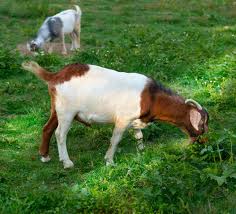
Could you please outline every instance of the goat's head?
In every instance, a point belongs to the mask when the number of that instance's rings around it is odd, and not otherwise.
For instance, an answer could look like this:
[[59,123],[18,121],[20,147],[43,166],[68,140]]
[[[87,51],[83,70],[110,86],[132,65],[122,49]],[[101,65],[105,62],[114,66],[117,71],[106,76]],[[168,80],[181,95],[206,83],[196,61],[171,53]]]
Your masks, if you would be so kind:
[[187,116],[184,127],[183,128],[188,134],[190,136],[191,140],[192,143],[198,140],[198,137],[208,131],[208,124],[209,116],[207,111],[197,102],[191,99],[187,99],[185,102],[186,105],[188,105],[189,112],[188,110]]
[[41,47],[41,45],[36,42],[37,41],[33,40],[28,43],[27,44],[27,49],[30,51],[34,51],[32,52],[38,51]]

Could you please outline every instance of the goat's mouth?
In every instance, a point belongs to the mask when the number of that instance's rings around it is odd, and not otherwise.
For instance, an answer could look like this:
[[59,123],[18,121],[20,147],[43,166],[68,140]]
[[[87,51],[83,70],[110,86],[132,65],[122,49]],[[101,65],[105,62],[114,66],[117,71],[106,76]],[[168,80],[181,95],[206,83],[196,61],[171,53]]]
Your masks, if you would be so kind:
[[30,51],[35,52],[39,51],[39,46],[35,44],[31,44],[30,47]]
[[181,127],[183,128],[181,128],[184,133],[186,133],[189,138],[189,143],[191,144],[196,143],[203,144],[207,142],[208,140],[208,139],[201,136],[205,133],[196,135],[192,134],[194,133],[189,133],[189,131],[185,128]]
[[190,137],[190,143],[195,143],[198,139],[198,137]]
[[190,135],[190,142],[191,144],[196,143],[203,144],[207,142],[208,140],[205,136],[205,138],[201,135],[200,135],[196,137],[191,137]]
[[39,50],[39,48],[37,47],[32,47],[31,50],[33,52],[38,52]]

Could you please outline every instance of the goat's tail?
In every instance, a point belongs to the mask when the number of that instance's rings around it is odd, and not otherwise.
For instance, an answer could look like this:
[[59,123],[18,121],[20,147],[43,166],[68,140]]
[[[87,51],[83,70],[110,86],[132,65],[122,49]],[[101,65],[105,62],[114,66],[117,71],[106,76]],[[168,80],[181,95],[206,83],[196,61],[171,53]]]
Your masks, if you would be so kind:
[[82,14],[82,12],[79,6],[78,5],[74,5],[75,8],[78,15],[81,16]]
[[28,61],[30,62],[23,62],[22,64],[22,68],[29,71],[33,73],[38,77],[43,80],[47,82],[49,82],[55,74],[50,72],[49,72],[40,66],[38,65],[39,64],[33,61]]

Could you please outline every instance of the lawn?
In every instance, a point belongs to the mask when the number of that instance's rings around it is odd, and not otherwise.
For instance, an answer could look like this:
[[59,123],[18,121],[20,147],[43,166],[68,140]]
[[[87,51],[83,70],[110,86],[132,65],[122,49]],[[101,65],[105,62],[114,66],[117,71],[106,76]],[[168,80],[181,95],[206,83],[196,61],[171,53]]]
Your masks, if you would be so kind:
[[[54,0],[21,0],[3,0],[0,4],[0,152],[0,213],[152,213],[236,213],[236,2],[228,0],[158,0],[139,0],[135,1],[125,0],[78,1]],[[104,156],[108,147],[113,127],[109,125],[93,125],[91,129],[75,122],[70,130],[68,138],[68,152],[75,165],[73,169],[65,170],[59,161],[55,137],[51,139],[50,152],[52,159],[49,163],[42,163],[38,154],[42,129],[49,116],[50,101],[46,85],[30,73],[21,69],[21,63],[26,60],[35,60],[42,66],[54,72],[69,63],[76,62],[92,64],[127,72],[138,72],[156,79],[185,97],[194,99],[206,107],[210,115],[209,132],[205,135],[206,143],[189,145],[187,137],[178,128],[162,123],[155,123],[144,130],[144,139],[146,147],[143,152],[138,152],[132,130],[127,131],[119,145],[119,149],[115,157],[116,167],[105,167]],[[64,57],[56,54],[31,56],[23,56],[16,50],[16,46],[33,38],[45,17],[71,7],[75,3],[80,5],[82,12],[81,49],[71,56]]]

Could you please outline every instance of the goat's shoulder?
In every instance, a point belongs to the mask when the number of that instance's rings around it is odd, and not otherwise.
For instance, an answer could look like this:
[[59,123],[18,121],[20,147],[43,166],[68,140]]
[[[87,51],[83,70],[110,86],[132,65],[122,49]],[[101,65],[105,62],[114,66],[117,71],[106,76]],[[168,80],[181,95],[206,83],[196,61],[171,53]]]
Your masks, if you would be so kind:
[[141,119],[146,122],[151,121],[155,118],[154,117],[152,108],[158,103],[163,102],[168,106],[170,102],[183,103],[184,103],[184,99],[175,92],[172,90],[166,87],[161,83],[152,79],[149,79],[146,84],[144,89],[141,94],[141,110],[140,119]]

